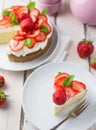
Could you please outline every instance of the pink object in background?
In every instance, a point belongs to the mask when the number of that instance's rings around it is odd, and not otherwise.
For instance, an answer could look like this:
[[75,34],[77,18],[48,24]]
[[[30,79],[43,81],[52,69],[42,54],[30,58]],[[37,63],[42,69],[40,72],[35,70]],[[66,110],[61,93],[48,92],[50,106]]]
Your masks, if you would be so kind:
[[49,4],[41,3],[40,0],[38,0],[37,3],[37,5],[40,10],[44,10],[47,9],[48,10],[48,14],[52,14],[58,12],[61,6],[61,0],[60,0],[56,3],[52,4]]
[[83,23],[85,23],[91,25],[96,25],[96,0],[70,0],[70,8],[74,16],[78,19]]
[[58,2],[59,1],[61,0],[38,0],[42,3],[47,4],[53,4]]

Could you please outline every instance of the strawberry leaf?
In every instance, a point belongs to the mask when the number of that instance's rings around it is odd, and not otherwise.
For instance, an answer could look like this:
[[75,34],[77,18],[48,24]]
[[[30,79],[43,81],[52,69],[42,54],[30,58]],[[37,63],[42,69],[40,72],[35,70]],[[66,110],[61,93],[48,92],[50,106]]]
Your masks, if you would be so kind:
[[10,24],[11,26],[20,24],[16,21],[11,21]]
[[30,11],[34,9],[35,7],[35,2],[29,2],[27,6]]
[[74,75],[71,75],[69,76],[64,80],[63,85],[66,86],[70,86],[72,82],[73,78],[74,80]]
[[30,38],[26,38],[24,41],[25,46],[29,47],[31,43],[32,42]]
[[42,10],[41,14],[46,15],[48,12],[47,8],[46,10]]
[[0,100],[8,98],[7,97],[7,95],[3,92],[5,91],[0,90]]

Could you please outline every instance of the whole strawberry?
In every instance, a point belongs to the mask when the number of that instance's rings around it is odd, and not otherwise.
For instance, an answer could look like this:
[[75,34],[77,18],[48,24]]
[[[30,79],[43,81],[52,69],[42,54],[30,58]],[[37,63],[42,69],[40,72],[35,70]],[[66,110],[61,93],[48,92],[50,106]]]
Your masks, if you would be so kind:
[[96,69],[96,58],[93,58],[90,63],[91,67],[95,69]]
[[0,76],[0,87],[3,87],[5,84],[5,79],[1,74]]
[[7,94],[6,96],[5,92],[0,90],[0,106],[4,105],[5,104],[7,99]]
[[81,58],[85,58],[91,55],[94,50],[94,45],[91,43],[94,43],[90,40],[83,39],[83,40],[78,43],[77,47],[77,51],[79,55]]

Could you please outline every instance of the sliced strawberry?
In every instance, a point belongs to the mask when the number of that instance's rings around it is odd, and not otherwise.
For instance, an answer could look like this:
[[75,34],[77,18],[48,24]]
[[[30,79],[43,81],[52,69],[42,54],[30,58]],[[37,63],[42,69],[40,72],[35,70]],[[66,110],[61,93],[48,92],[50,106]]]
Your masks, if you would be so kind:
[[43,32],[39,32],[41,33],[35,38],[37,42],[42,42],[46,40],[46,36]]
[[26,37],[26,32],[21,31],[23,30],[18,30],[17,32],[17,36],[18,35]]
[[59,79],[59,78],[67,76],[66,77],[70,76],[68,75],[70,74],[63,72],[64,73],[59,72],[55,77],[55,80]]
[[73,82],[72,80],[72,89],[75,90],[80,91],[80,92],[86,89],[86,87],[84,83],[74,80]]
[[54,81],[54,85],[59,86],[64,86],[63,83],[66,78],[66,76],[63,76]]
[[53,102],[58,105],[61,105],[65,103],[66,101],[66,94],[65,90],[57,90],[59,91],[55,91],[52,96],[53,96]]
[[38,18],[34,15],[32,15],[30,16],[33,22],[36,23],[37,19]]
[[1,19],[0,22],[0,26],[5,26],[9,25],[10,21],[11,21],[10,17],[9,17],[5,19]]
[[51,31],[51,27],[48,22],[44,22],[40,28],[42,27],[46,27],[48,31],[46,32],[45,33],[45,34],[49,34]]
[[38,20],[43,19],[46,23],[48,21],[47,16],[42,14],[40,14],[38,18]]
[[77,92],[72,89],[70,85],[69,87],[64,87],[68,98],[70,98],[77,94]]
[[34,47],[36,43],[35,39],[31,38],[31,42],[29,46],[28,45],[28,49],[29,47],[30,49]]
[[17,16],[21,13],[28,13],[29,11],[27,7],[25,6],[15,6],[13,10],[14,10],[14,12]]
[[42,27],[44,23],[44,20],[43,19],[39,19],[38,22],[38,28]]
[[60,89],[60,90],[64,90],[64,86],[60,86],[54,85],[54,90],[56,91]]
[[27,36],[25,37],[32,38],[39,36],[40,32],[39,28],[38,30],[34,31],[31,35],[30,33],[25,35]]
[[24,36],[16,35],[13,37],[14,40],[19,41],[23,40],[25,37]]
[[20,50],[22,50],[22,49],[24,46],[24,42],[23,41],[19,41],[11,40],[10,44],[9,42],[9,47],[12,51],[16,52]]
[[38,17],[40,13],[40,11],[36,8],[35,8],[30,12],[30,16],[34,16]]

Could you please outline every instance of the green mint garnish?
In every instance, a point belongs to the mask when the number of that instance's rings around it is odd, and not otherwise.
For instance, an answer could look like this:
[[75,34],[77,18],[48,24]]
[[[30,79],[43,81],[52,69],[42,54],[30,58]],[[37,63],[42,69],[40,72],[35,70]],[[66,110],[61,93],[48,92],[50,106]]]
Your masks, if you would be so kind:
[[4,99],[2,98],[6,99],[7,97],[7,96],[1,89],[0,91],[0,100]]
[[11,13],[11,16],[10,14],[12,21],[16,21],[17,19],[16,15],[13,13]]
[[6,15],[7,17],[11,15],[10,14],[11,12],[7,10],[3,10],[2,14]]
[[27,6],[30,11],[34,9],[35,7],[35,2],[29,2]]
[[48,33],[49,31],[47,27],[45,26],[41,26],[40,29],[42,32]]
[[24,41],[25,46],[29,47],[31,43],[32,42],[30,38],[26,38]]
[[11,21],[10,24],[11,26],[20,24],[17,22],[19,21]]
[[46,15],[48,12],[47,8],[46,10],[42,10],[41,14],[42,14]]
[[56,74],[61,74],[63,72],[59,72]]
[[71,75],[69,76],[64,80],[63,85],[66,86],[70,86],[72,82],[73,78],[74,80],[74,75]]

